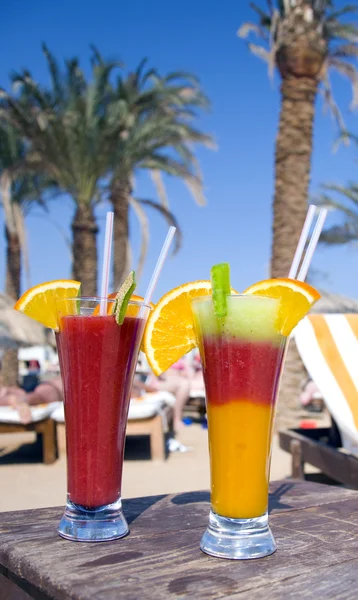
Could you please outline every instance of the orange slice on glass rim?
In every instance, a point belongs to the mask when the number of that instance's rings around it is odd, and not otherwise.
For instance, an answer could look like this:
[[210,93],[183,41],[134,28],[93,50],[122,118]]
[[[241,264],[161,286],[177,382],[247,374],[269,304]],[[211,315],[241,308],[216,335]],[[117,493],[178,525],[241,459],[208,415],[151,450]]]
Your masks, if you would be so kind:
[[247,294],[256,295],[279,299],[280,303],[277,321],[277,329],[283,336],[288,336],[303,317],[308,313],[310,309],[317,301],[321,297],[317,290],[305,282],[301,282],[293,279],[284,278],[270,279],[261,281],[252,285],[242,293]]
[[[14,309],[41,323],[46,327],[53,329],[57,331],[58,327],[56,300],[76,297],[79,295],[81,283],[74,280],[55,280],[40,284],[31,288],[24,293],[14,305]],[[68,313],[71,314],[71,308]]]
[[[161,298],[149,315],[143,338],[143,347],[149,364],[155,375],[159,375],[171,366],[185,354],[197,346],[191,304],[191,300],[200,296],[211,295],[212,291],[210,280],[200,280],[184,284],[170,291]],[[231,293],[237,293],[233,289]]]

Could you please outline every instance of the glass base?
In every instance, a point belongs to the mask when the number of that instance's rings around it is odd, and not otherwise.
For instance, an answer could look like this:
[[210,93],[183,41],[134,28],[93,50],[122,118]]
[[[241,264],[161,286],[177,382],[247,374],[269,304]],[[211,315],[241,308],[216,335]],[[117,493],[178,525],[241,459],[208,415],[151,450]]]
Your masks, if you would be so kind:
[[203,552],[216,557],[228,559],[253,559],[271,555],[276,549],[276,544],[268,524],[268,514],[266,513],[260,517],[247,519],[233,519],[221,516],[210,510],[209,524],[201,540],[200,548]]
[[93,509],[89,509],[79,505],[74,504],[68,500],[64,514],[59,524],[57,531],[60,536],[69,540],[87,542],[98,542],[112,540],[123,537],[129,533],[129,528],[122,511],[121,499],[116,502]]

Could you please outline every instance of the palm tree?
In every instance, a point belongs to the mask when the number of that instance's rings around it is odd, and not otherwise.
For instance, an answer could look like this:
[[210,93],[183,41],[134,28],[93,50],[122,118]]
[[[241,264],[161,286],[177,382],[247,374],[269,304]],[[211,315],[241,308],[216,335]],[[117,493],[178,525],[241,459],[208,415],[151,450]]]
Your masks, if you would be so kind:
[[30,73],[26,70],[12,76],[12,81],[20,91],[15,97],[3,90],[2,95],[5,106],[1,112],[2,118],[11,123],[16,127],[29,146],[26,157],[26,166],[40,173],[45,173],[54,183],[59,191],[70,195],[75,204],[75,214],[72,222],[73,242],[73,277],[82,281],[82,293],[89,296],[97,294],[97,255],[96,238],[98,229],[94,213],[94,209],[102,194],[101,179],[108,174],[108,145],[106,123],[106,91],[110,74],[116,63],[109,63],[105,65],[92,65],[92,80],[87,82],[76,58],[65,62],[65,73],[61,72],[56,60],[44,45],[43,50],[46,58],[51,80],[51,89],[43,88],[35,82]]
[[[116,149],[112,156],[112,173],[110,185],[110,199],[115,214],[114,225],[114,279],[116,286],[120,284],[127,270],[130,256],[128,215],[130,205],[139,219],[142,231],[142,245],[139,270],[143,264],[146,252],[148,237],[148,221],[144,207],[150,207],[160,212],[169,223],[179,224],[170,210],[161,174],[163,173],[182,179],[189,188],[198,204],[205,204],[201,174],[192,149],[192,144],[199,143],[213,146],[212,138],[192,126],[190,122],[197,117],[196,109],[207,108],[210,103],[200,89],[197,81],[192,75],[185,73],[171,73],[161,78],[154,69],[145,70],[146,61],[142,61],[135,72],[131,73],[126,77],[118,77],[113,94],[112,109],[120,114],[121,124],[120,134],[116,141]],[[149,171],[158,190],[159,202],[133,196],[134,181],[137,171],[143,169]],[[177,237],[177,249],[181,238]],[[102,61],[101,57],[97,54],[97,60]]]
[[[35,174],[30,173],[14,174],[13,170],[15,166],[24,160],[26,153],[25,145],[14,128],[7,124],[3,124],[0,128],[0,197],[3,209],[5,225],[6,253],[6,293],[15,300],[21,295],[21,267],[24,262],[29,284],[29,274],[24,219],[28,211],[34,203],[43,205],[42,192],[44,185],[43,179]],[[2,363],[3,378],[5,385],[16,385],[18,378],[18,366],[17,349],[5,351]]]
[[259,16],[259,24],[244,23],[238,31],[241,38],[255,33],[262,41],[260,45],[249,43],[249,49],[257,56],[267,60],[271,74],[276,65],[281,77],[281,109],[279,129],[276,144],[275,171],[275,191],[273,207],[273,238],[271,272],[273,277],[287,275],[306,213],[311,164],[313,124],[317,91],[322,92],[338,121],[340,128],[344,130],[344,122],[333,97],[329,78],[331,69],[350,78],[353,88],[353,105],[358,105],[358,76],[356,65],[358,54],[358,28],[352,24],[343,22],[342,17],[357,10],[357,5],[349,5],[335,10],[332,2],[325,0],[278,0],[277,5],[271,0],[267,0],[268,13],[252,3],[252,7]]
[[[258,37],[260,44],[248,43],[249,51],[267,61],[271,77],[276,66],[281,78],[281,109],[275,156],[275,189],[273,205],[273,237],[271,263],[271,277],[287,276],[306,213],[310,176],[316,94],[320,91],[331,108],[341,130],[345,131],[344,123],[338,107],[334,100],[330,83],[330,72],[334,70],[350,79],[353,89],[353,106],[358,104],[358,78],[356,64],[358,53],[358,30],[356,26],[341,19],[357,10],[357,5],[349,5],[336,10],[330,0],[267,0],[267,13],[255,4],[250,4],[259,18],[259,24],[245,23],[239,28],[238,35],[244,39],[253,34]],[[302,369],[296,348],[291,344],[287,358],[280,396],[285,399],[280,421],[281,426],[292,425],[289,414],[296,407]]]
[[[116,284],[120,283],[128,267],[129,244],[128,213],[130,204],[139,219],[143,234],[140,261],[141,267],[145,257],[148,239],[148,220],[143,207],[148,206],[160,211],[169,222],[177,222],[169,209],[160,172],[180,177],[186,182],[199,202],[204,202],[200,172],[189,144],[199,142],[206,144],[211,143],[211,138],[199,132],[188,123],[196,116],[195,109],[209,104],[193,77],[184,73],[173,73],[161,79],[153,69],[144,72],[145,60],[141,63],[136,72],[117,79],[115,85],[111,85],[110,76],[117,63],[105,62],[97,50],[93,47],[92,66],[92,83],[87,83],[76,59],[66,62],[66,74],[62,75],[54,58],[44,46],[51,79],[51,90],[43,89],[33,79],[27,70],[13,76],[13,81],[22,91],[17,97],[2,93],[6,105],[2,116],[15,125],[30,145],[26,163],[33,169],[47,173],[61,191],[69,193],[75,202],[76,212],[72,225],[73,237],[74,276],[82,281],[82,292],[91,295],[95,293],[96,281],[96,239],[97,227],[94,216],[94,207],[106,189],[105,182],[110,179],[110,197],[115,214],[114,238],[115,242],[114,277]],[[133,196],[133,181],[137,169],[149,169],[160,192],[160,202]]]

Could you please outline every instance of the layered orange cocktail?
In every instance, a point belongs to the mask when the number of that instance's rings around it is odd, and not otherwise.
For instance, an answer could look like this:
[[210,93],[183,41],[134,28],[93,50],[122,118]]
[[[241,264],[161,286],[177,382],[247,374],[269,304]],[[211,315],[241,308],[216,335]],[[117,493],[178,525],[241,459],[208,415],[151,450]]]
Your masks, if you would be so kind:
[[144,348],[149,364],[158,377],[177,360],[196,346],[200,349],[206,391],[211,477],[211,507],[208,526],[201,540],[200,547],[207,554],[228,559],[246,559],[267,556],[276,550],[276,544],[268,525],[268,490],[272,434],[276,402],[287,337],[319,297],[318,292],[305,283],[291,279],[269,279],[253,284],[240,295],[231,287],[229,263],[221,263],[212,267],[210,280],[200,280],[184,284],[172,290],[162,297],[151,312],[144,334]]
[[278,332],[276,326],[280,301],[275,299],[256,296],[235,295],[227,297],[227,313],[224,318],[215,315],[211,297],[196,300],[192,303],[196,330],[202,359],[206,393],[211,474],[211,500],[212,510],[219,515],[237,520],[262,516],[267,510],[272,429],[279,379],[283,357],[285,337]]

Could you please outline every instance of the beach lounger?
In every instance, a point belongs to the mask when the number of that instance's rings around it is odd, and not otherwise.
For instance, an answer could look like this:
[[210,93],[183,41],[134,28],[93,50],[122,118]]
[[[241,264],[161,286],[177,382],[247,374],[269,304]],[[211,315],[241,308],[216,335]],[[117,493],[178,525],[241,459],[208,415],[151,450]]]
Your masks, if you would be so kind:
[[295,330],[295,339],[298,351],[309,374],[321,392],[326,406],[332,418],[332,427],[326,428],[290,430],[279,434],[281,448],[292,453],[292,475],[300,477],[304,476],[304,463],[307,462],[317,467],[324,473],[335,480],[358,488],[358,314],[329,314],[323,315],[315,314],[305,318]]
[[32,421],[27,424],[20,423],[19,413],[13,408],[6,406],[0,406],[0,434],[17,433],[21,433],[31,431],[35,432],[37,440],[41,442],[43,460],[44,464],[52,464],[58,458],[58,452],[56,426],[55,422],[52,418],[52,413],[62,404],[58,402],[31,407]]
[[199,418],[202,419],[206,416],[206,401],[205,388],[201,389],[195,389],[189,392],[189,398],[185,405],[183,410],[185,414],[191,415],[195,413],[198,414]]
[[[166,456],[165,436],[167,432],[171,431],[173,419],[173,406],[176,398],[168,392],[163,391],[145,394],[141,399],[131,399],[129,410],[126,436],[149,436],[151,457],[154,460],[165,460]],[[60,451],[65,451],[65,436],[64,413],[63,404],[52,415],[58,426],[58,435]]]
[[148,393],[143,396],[143,399],[131,399],[129,410],[126,436],[137,436],[148,435],[150,438],[150,450],[152,460],[165,460],[166,456],[166,451],[165,440],[166,434],[172,430],[173,420],[173,406],[175,402],[175,396],[169,392],[163,391]]

